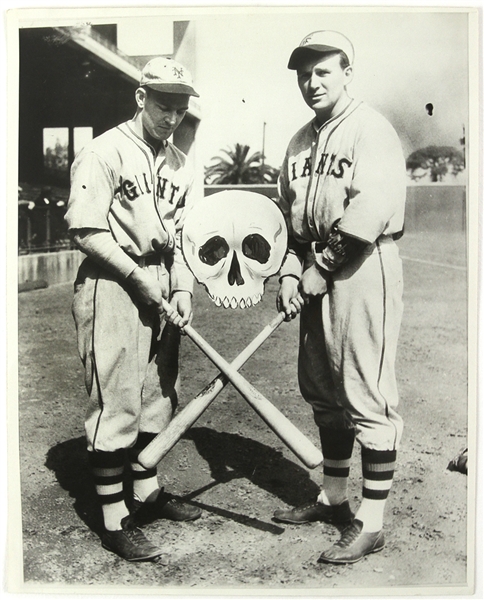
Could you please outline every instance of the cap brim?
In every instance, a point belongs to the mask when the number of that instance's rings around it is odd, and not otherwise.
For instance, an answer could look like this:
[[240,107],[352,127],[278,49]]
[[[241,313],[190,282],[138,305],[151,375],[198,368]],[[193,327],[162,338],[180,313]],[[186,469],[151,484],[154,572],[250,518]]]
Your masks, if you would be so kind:
[[198,93],[191,86],[183,84],[174,84],[152,83],[139,84],[141,85],[145,85],[150,88],[160,92],[169,93],[185,94],[197,97],[200,97]]
[[316,56],[319,54],[326,54],[331,53],[342,52],[346,54],[342,49],[331,46],[322,45],[318,45],[314,44],[314,45],[301,46],[295,49],[292,53],[289,60],[287,69],[296,70],[303,59]]

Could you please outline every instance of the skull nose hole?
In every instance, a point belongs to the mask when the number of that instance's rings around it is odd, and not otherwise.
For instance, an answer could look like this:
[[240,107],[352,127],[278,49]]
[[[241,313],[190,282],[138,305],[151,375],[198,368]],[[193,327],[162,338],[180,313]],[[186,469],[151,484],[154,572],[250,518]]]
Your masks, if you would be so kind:
[[239,262],[237,258],[237,254],[234,252],[233,256],[232,261],[228,275],[228,279],[229,285],[233,286],[235,283],[239,286],[244,284],[245,282],[241,274]]

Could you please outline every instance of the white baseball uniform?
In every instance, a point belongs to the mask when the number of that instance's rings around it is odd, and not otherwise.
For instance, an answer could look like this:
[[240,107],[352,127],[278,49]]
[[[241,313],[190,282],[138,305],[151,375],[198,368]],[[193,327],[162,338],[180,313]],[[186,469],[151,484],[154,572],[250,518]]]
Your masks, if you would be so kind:
[[158,152],[135,133],[127,121],[91,141],[77,156],[71,170],[71,190],[66,217],[69,231],[90,230],[109,232],[122,259],[116,258],[116,270],[110,269],[109,255],[100,262],[87,258],[81,265],[75,285],[73,312],[77,328],[79,353],[86,369],[86,385],[90,399],[86,417],[86,432],[89,450],[113,451],[132,446],[141,432],[157,433],[169,423],[177,401],[179,331],[174,327],[166,324],[162,329],[156,308],[147,306],[137,301],[125,280],[137,266],[148,269],[172,291],[193,291],[193,278],[182,257],[179,240],[185,206],[190,203],[193,175],[186,165],[186,156],[169,142],[163,142]]
[[285,216],[291,241],[289,253],[280,274],[298,276],[316,260],[321,264],[321,253],[336,221],[340,232],[366,243],[365,250],[331,274],[327,293],[322,297],[315,297],[303,309],[301,314],[298,374],[302,396],[312,405],[316,422],[319,427],[345,428],[355,426],[358,441],[365,447],[376,450],[392,450],[397,448],[402,434],[403,422],[397,412],[398,396],[394,368],[397,342],[403,307],[402,265],[394,239],[403,231],[406,190],[405,162],[400,142],[394,129],[384,117],[363,103],[352,100],[342,113],[320,126],[313,120],[299,130],[289,143],[279,180],[279,205]]

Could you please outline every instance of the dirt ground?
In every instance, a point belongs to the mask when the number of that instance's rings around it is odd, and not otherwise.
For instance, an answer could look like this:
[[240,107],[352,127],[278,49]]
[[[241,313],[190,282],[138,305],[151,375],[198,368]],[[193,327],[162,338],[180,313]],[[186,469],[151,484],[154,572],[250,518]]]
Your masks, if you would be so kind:
[[[375,588],[392,593],[438,586],[458,590],[467,583],[467,476],[447,470],[448,462],[467,445],[467,378],[465,241],[463,236],[448,237],[445,248],[440,239],[408,234],[399,242],[405,270],[405,312],[397,358],[401,408],[406,426],[394,484],[386,512],[386,549],[350,567],[317,564],[318,555],[338,538],[338,531],[329,525],[313,524],[298,526],[277,524],[270,519],[276,507],[293,506],[316,495],[323,476],[320,467],[309,472],[233,389],[228,386],[158,467],[160,484],[204,510],[202,518],[192,523],[156,522],[146,527],[146,534],[164,549],[163,563],[130,564],[102,549],[99,539],[100,516],[87,466],[83,425],[86,396],[70,310],[72,284],[19,294],[19,426],[24,590],[56,590],[58,585],[73,590],[111,591],[117,585],[128,591],[203,593],[227,591],[322,594]],[[244,376],[267,397],[317,445],[318,435],[309,408],[299,396],[296,373],[298,322],[283,323],[243,369]],[[242,312],[215,308],[202,289],[196,290],[194,326],[226,359],[232,359],[274,316],[275,281],[269,281],[262,304]],[[182,343],[182,373],[181,408],[215,376],[217,370],[187,337]],[[362,486],[359,450],[353,456],[350,500],[355,509]]]

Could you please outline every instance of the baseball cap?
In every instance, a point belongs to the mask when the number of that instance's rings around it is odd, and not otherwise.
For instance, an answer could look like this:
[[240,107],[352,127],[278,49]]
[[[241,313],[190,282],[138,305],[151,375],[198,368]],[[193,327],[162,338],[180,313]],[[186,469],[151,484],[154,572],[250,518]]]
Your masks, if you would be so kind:
[[193,87],[193,83],[191,75],[188,69],[173,59],[164,57],[158,57],[151,60],[146,64],[141,73],[139,86],[147,86],[157,91],[171,93],[179,93],[199,97],[199,95]]
[[299,63],[302,58],[313,52],[325,53],[337,51],[341,51],[345,53],[351,66],[354,60],[354,49],[352,43],[342,34],[336,31],[326,30],[324,31],[317,31],[308,35],[302,40],[300,44],[292,53],[289,60],[288,69],[296,70]]

